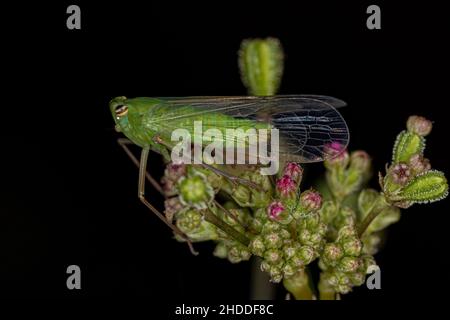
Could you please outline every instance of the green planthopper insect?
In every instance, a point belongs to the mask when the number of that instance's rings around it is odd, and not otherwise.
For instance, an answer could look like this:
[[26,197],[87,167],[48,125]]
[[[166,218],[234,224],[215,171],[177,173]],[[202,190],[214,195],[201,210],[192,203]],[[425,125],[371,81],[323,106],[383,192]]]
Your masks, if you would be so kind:
[[[211,158],[222,160],[227,157],[226,164],[236,160],[235,154],[229,150],[237,149],[238,159],[243,150],[247,150],[247,157],[241,158],[249,160],[258,152],[257,163],[268,164],[268,160],[278,163],[279,158],[302,163],[319,162],[336,154],[328,152],[330,145],[340,146],[343,150],[347,145],[349,140],[348,128],[343,118],[336,109],[345,105],[343,101],[332,97],[313,95],[288,95],[284,96],[251,97],[197,97],[175,98],[134,98],[118,97],[111,100],[109,105],[118,132],[122,132],[128,139],[119,139],[119,143],[139,168],[139,199],[176,233],[181,236],[191,245],[189,241],[176,226],[168,222],[163,215],[146,200],[144,194],[146,178],[160,191],[159,184],[147,173],[146,166],[150,149],[160,154],[168,161],[174,161],[175,150],[180,151],[179,144],[174,144],[174,133],[181,132],[185,135],[189,135],[189,139],[184,139],[183,161],[201,165],[235,182],[254,187],[249,181],[232,176],[217,168]],[[142,148],[140,162],[134,157],[127,146],[134,143]],[[215,154],[206,160],[202,158],[203,152],[209,148]],[[194,145],[194,153],[190,152],[184,153],[185,148]],[[225,150],[223,157],[217,157],[221,145]],[[278,170],[271,170],[264,174],[275,174]],[[175,135],[175,142],[179,139],[179,135]]]

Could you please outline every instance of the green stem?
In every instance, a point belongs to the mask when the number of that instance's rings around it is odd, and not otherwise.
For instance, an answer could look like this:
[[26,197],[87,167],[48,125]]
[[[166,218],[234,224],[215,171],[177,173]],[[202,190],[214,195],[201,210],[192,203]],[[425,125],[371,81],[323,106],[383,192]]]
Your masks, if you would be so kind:
[[246,236],[239,232],[223,221],[215,215],[211,208],[207,208],[210,210],[205,211],[205,220],[211,223],[238,241],[245,246],[248,246],[250,243],[250,241]]
[[358,236],[361,237],[367,229],[371,222],[385,209],[388,205],[385,200],[384,197],[379,197],[376,202],[359,226],[358,231]]
[[320,279],[318,287],[319,291],[319,299],[322,300],[336,300],[336,293],[326,282],[321,279]]
[[315,298],[313,292],[309,283],[309,278],[307,273],[305,270],[301,270],[291,277],[284,278],[283,284],[288,291],[293,295],[296,300],[314,300]]

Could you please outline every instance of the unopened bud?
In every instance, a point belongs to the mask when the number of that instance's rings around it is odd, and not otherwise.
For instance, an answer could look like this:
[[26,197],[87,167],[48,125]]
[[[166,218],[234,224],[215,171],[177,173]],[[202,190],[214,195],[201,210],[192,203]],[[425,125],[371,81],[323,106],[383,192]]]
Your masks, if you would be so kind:
[[431,132],[432,128],[432,122],[423,117],[414,115],[415,116],[410,116],[407,121],[407,127],[408,131],[413,132],[419,135],[424,137],[428,135]]

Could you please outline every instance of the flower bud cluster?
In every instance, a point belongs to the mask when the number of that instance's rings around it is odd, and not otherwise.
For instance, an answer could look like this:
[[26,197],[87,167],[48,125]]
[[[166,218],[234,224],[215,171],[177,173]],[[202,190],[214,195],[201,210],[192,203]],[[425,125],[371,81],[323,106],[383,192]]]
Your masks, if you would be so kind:
[[353,286],[359,286],[364,283],[367,269],[370,265],[375,264],[373,257],[363,253],[363,244],[357,235],[356,228],[350,224],[340,229],[336,241],[325,244],[319,263],[319,267],[323,270],[320,280],[325,287],[330,287],[336,292],[343,294],[347,293],[351,290]]
[[415,203],[425,203],[437,201],[446,197],[448,193],[448,186],[446,178],[442,172],[431,169],[430,161],[424,157],[425,141],[425,137],[431,132],[432,126],[431,121],[419,116],[410,116],[407,122],[407,130],[401,132],[398,136],[394,145],[392,161],[384,177],[380,175],[380,182],[387,202],[401,208],[407,208]]
[[355,151],[350,154],[348,152],[345,148],[338,143],[335,142],[325,147],[325,152],[328,156],[324,163],[327,169],[326,176],[327,182],[331,192],[338,199],[342,199],[360,189],[363,185],[370,178],[371,172],[371,160],[368,154],[363,151]]

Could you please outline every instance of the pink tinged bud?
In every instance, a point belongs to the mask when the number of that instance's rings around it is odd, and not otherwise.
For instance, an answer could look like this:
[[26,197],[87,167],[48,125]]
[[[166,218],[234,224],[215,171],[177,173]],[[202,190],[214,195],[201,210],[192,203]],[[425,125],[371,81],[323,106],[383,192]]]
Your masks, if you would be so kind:
[[303,170],[301,166],[298,163],[292,162],[289,163],[288,162],[284,170],[284,174],[285,176],[289,176],[292,179],[298,182],[300,182],[301,179],[303,174]]
[[410,116],[407,121],[407,127],[408,131],[415,133],[420,136],[426,136],[431,132],[432,128],[432,122],[425,118],[420,116]]
[[181,163],[182,164],[177,164],[171,163],[167,165],[167,173],[169,176],[177,179],[186,174],[186,165]]
[[405,185],[408,181],[411,175],[411,172],[408,166],[404,163],[399,163],[392,168],[391,172],[391,176],[394,182],[395,183],[401,185]]
[[288,196],[293,194],[296,190],[297,189],[295,181],[289,176],[286,175],[281,178],[277,180],[276,187],[278,192],[283,196]]
[[285,209],[282,203],[277,201],[272,203],[271,203],[268,208],[268,217],[274,220],[278,220],[280,217],[281,219],[281,214],[283,213]]
[[322,196],[317,192],[312,190],[308,190],[304,192],[303,192],[300,197],[300,203],[303,208],[309,211],[314,211],[320,209],[322,204]]
[[349,155],[344,146],[341,144],[337,142],[333,142],[324,146],[324,150],[326,161],[325,159],[325,164],[328,168],[337,166],[341,166],[345,167],[348,164],[349,160]]
[[430,170],[431,166],[429,160],[425,158],[421,155],[419,154],[415,154],[410,158],[409,162],[409,166],[412,171],[416,174],[422,173]]

